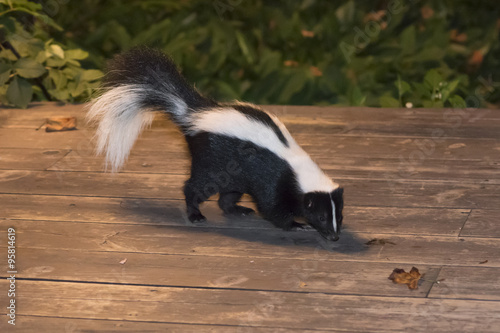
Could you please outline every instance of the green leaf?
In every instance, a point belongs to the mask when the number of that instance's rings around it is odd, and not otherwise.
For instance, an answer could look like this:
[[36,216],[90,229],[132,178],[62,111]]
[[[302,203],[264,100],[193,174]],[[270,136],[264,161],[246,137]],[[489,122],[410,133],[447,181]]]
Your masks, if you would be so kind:
[[39,77],[44,74],[46,70],[41,64],[30,58],[21,58],[14,64],[14,68],[19,75],[25,78],[35,78]]
[[363,95],[359,87],[357,86],[355,86],[352,90],[349,97],[349,101],[351,106],[360,106],[364,105],[365,99],[366,101],[366,96]]
[[68,59],[81,60],[86,59],[89,55],[89,53],[83,50],[79,49],[73,49],[71,50],[66,50],[65,52],[67,60]]
[[66,101],[70,99],[70,94],[68,90],[66,89],[52,89],[48,91],[50,95],[57,99],[58,100],[62,101]]
[[453,108],[466,108],[467,106],[465,101],[461,96],[457,95],[454,95],[449,98],[449,102],[450,102]]
[[379,99],[380,106],[382,107],[391,108],[400,107],[400,102],[396,99],[392,97],[388,96],[381,96]]
[[448,99],[450,95],[457,87],[460,81],[460,80],[456,79],[458,80],[454,80],[446,84],[442,90],[442,98],[443,102],[446,102]]
[[399,75],[398,74],[398,79],[395,83],[397,90],[398,88],[398,93],[400,97],[404,95],[407,92],[411,91],[411,88],[409,84],[401,79]]
[[436,69],[430,69],[426,74],[424,78],[424,81],[430,88],[435,89],[439,87],[439,85],[443,80],[442,76],[440,75]]
[[56,88],[57,89],[62,89],[66,87],[68,81],[66,77],[62,71],[57,69],[49,69],[49,76],[52,80],[53,81]]
[[51,44],[53,45],[50,45],[49,49],[51,53],[51,54],[55,55],[61,59],[63,59],[65,58],[64,51],[60,46],[56,44]]
[[7,97],[10,103],[18,107],[26,108],[32,99],[33,91],[31,84],[26,80],[22,78],[16,76],[9,85],[7,91]]
[[307,76],[306,76],[304,71],[297,71],[288,77],[281,91],[279,96],[278,101],[282,103],[286,103],[291,97],[294,94],[301,90],[305,84],[307,80]]
[[91,69],[92,70],[83,70],[83,72],[81,74],[80,80],[87,81],[92,81],[100,79],[104,76],[103,72],[99,70],[95,70]]
[[415,52],[416,38],[416,34],[415,25],[411,25],[403,31],[400,38],[401,40],[401,47],[403,52],[401,53],[406,54],[412,54]]
[[236,32],[236,36],[238,44],[240,47],[240,48],[248,63],[253,63],[254,61],[253,55],[251,53],[246,40],[244,36],[241,32],[237,30]]
[[17,58],[12,51],[8,49],[3,49],[5,50],[0,51],[0,58],[6,59],[12,61],[16,61],[17,59]]
[[443,106],[443,102],[441,100],[435,101],[429,100],[425,100],[427,101],[423,101],[423,106],[426,108],[442,108]]
[[2,85],[6,83],[9,80],[11,72],[12,72],[12,66],[11,66],[8,64],[4,63],[0,63],[0,85]]
[[46,65],[50,67],[63,67],[65,64],[66,66],[67,61],[66,59],[62,59],[54,57],[52,58],[48,58],[46,61]]

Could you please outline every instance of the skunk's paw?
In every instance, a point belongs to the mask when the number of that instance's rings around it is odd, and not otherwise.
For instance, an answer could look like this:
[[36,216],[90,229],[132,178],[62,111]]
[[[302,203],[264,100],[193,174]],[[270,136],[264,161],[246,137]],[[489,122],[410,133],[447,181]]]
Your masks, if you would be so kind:
[[255,213],[255,211],[253,209],[237,205],[235,205],[225,212],[226,214],[238,216],[247,216]]
[[200,213],[193,213],[188,216],[189,221],[193,223],[202,223],[206,221],[206,217],[204,216]]

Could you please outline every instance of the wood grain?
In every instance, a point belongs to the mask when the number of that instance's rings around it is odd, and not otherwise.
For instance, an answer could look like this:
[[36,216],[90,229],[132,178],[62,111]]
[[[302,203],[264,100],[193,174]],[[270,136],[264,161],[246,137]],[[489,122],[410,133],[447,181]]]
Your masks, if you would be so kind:
[[[84,124],[85,105],[58,105],[53,103],[35,103],[27,110],[4,108],[0,109],[0,239],[5,239],[8,226],[16,229],[17,289],[17,330],[25,332],[62,331],[203,332],[497,332],[500,325],[500,260],[499,206],[500,190],[500,110],[466,109],[389,109],[295,106],[264,106],[279,116],[296,139],[321,167],[345,188],[344,228],[339,242],[326,242],[315,231],[283,232],[257,216],[238,218],[222,215],[214,197],[201,207],[209,222],[195,226],[186,220],[182,186],[189,173],[189,157],[182,133],[165,117],[159,116],[137,142],[123,171],[115,174],[103,173],[102,157],[94,157],[93,129]],[[414,265],[424,274],[416,291],[386,279],[395,267],[408,270]],[[77,117],[78,131],[46,133],[42,126],[47,116]],[[0,290],[7,290],[6,273],[0,273]],[[0,331],[11,332],[12,326],[1,320]],[[0,304],[7,304],[7,293],[0,292]],[[0,253],[7,253],[6,245],[0,241]],[[5,261],[0,263],[0,271],[6,272]],[[242,204],[252,206],[247,195]]]
[[[123,173],[111,174],[88,172],[46,172],[22,170],[0,170],[0,193],[59,195],[140,198],[183,199],[182,186],[189,176],[185,175],[157,174],[137,174]],[[479,208],[494,207],[500,198],[500,187],[493,184],[478,184],[430,181],[409,181],[397,179],[349,179],[335,178],[346,189],[345,194],[346,200],[350,205],[365,206],[421,207],[464,208]]]
[[64,159],[65,156],[70,153],[70,150],[64,149],[55,150],[41,149],[30,149],[32,148],[18,149],[0,148],[0,169],[9,170],[9,169],[26,170],[42,170],[50,168],[59,161]]
[[[483,332],[496,332],[500,322],[500,318],[496,315],[500,310],[500,302],[460,300],[331,295],[327,294],[302,294],[279,292],[258,292],[238,290],[210,290],[194,288],[181,288],[93,284],[91,294],[87,285],[79,283],[34,281],[24,281],[18,297],[20,315],[27,314],[39,316],[54,316],[66,318],[78,318],[159,322],[210,325],[252,326],[270,328],[285,328],[306,329],[312,327],[322,330],[328,330],[332,328],[355,331],[371,328],[401,332],[407,330],[426,332],[434,331],[451,332],[476,330]],[[5,288],[7,284],[6,280],[1,280],[0,287]]]
[[[98,249],[86,251],[82,248],[75,247],[74,249],[48,249],[44,250],[25,248],[21,249],[23,260],[18,269],[18,276],[27,279],[58,280],[80,282],[96,282],[120,284],[181,287],[197,286],[202,288],[283,291],[291,291],[299,293],[328,293],[356,295],[370,295],[404,297],[426,297],[438,275],[439,267],[420,265],[419,270],[426,278],[421,280],[417,290],[411,290],[404,286],[394,284],[387,278],[399,264],[408,269],[407,265],[385,262],[380,263],[290,259],[277,257],[272,259],[248,257],[240,258],[221,256],[169,255],[142,253],[100,251]],[[2,265],[2,271],[6,271],[6,265]],[[125,264],[119,263],[126,258]],[[482,289],[478,284],[477,289]]]
[[[500,269],[489,267],[443,267],[437,279],[438,283],[434,284],[429,295],[430,298],[469,299],[493,300],[496,301],[500,300]],[[478,263],[484,263],[479,265],[484,265],[489,263],[479,257],[478,258]],[[492,260],[498,261],[498,258]]]
[[470,236],[487,237],[500,238],[500,210],[498,205],[490,207],[494,209],[473,209],[463,229],[460,234],[463,236]]
[[[500,267],[500,240],[489,238],[464,238],[436,236],[402,235],[367,233],[352,233],[345,231],[338,242],[326,242],[314,231],[285,232],[278,229],[251,229],[153,225],[135,225],[132,219],[121,224],[93,223],[90,228],[88,223],[31,221],[17,220],[0,221],[4,228],[0,232],[1,237],[6,237],[6,227],[14,227],[19,234],[19,247],[43,250],[49,248],[66,249],[79,249],[92,252],[96,251],[142,253],[152,253],[168,255],[224,256],[238,258],[280,258],[305,260],[390,262],[411,265],[450,265]],[[369,240],[382,239],[385,244],[368,245]],[[486,264],[479,263],[488,260]]]
[[[385,157],[353,156],[346,154],[337,155],[335,160],[319,153],[311,156],[325,172],[334,177],[357,178],[384,178],[414,180],[443,180],[461,182],[487,184],[500,184],[500,162],[482,159],[470,160],[434,159],[430,158],[412,161],[397,158]],[[130,156],[121,172],[130,173],[144,173],[189,174],[191,162],[187,151],[179,152],[161,152],[136,149],[132,151]],[[104,170],[104,158],[96,155],[91,151],[80,150],[70,152],[69,154],[52,166],[48,170],[60,171],[98,172]]]

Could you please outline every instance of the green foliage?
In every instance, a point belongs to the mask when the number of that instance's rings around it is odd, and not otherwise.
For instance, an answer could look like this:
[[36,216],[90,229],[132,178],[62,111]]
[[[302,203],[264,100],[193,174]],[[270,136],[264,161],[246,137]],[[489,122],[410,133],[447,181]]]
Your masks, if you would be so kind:
[[[52,56],[42,62],[38,55],[29,57],[44,66],[45,71],[40,78],[49,84],[48,89],[52,97],[64,100],[81,100],[96,83],[99,72],[83,74],[81,67],[103,69],[106,61],[115,54],[137,45],[148,45],[162,49],[173,57],[190,81],[195,82],[198,89],[214,98],[224,100],[240,99],[262,104],[292,104],[439,107],[464,107],[469,97],[475,97],[483,106],[500,102],[500,79],[499,7],[494,1],[478,0],[395,0],[373,1],[354,0],[334,1],[308,0],[295,1],[191,0],[117,0],[106,2],[95,0],[83,0],[60,5],[52,20],[42,19],[42,12],[30,1],[0,1],[0,5],[8,9],[7,3],[24,3],[27,10],[35,11],[38,24],[31,33],[32,37],[44,40],[43,51]],[[11,85],[14,76],[31,82],[36,98],[41,98],[38,85],[33,85],[33,78],[23,77],[13,66],[17,60],[3,50],[0,54],[0,82],[7,77]],[[42,70],[31,62],[17,67],[34,75]],[[45,35],[54,38],[47,47]]]
[[382,107],[410,107],[421,106],[431,108],[442,107],[446,106],[451,107],[466,107],[466,103],[462,97],[454,93],[459,85],[460,80],[456,79],[449,82],[445,80],[437,70],[431,69],[426,73],[422,83],[416,82],[412,82],[413,89],[409,83],[402,81],[398,75],[398,79],[394,84],[398,95],[398,99],[394,98],[389,95],[380,96],[379,102]]
[[63,46],[44,36],[43,31],[48,27],[58,30],[62,30],[51,18],[42,13],[42,5],[25,0],[0,0],[0,37],[1,42],[0,61],[0,103],[25,108],[34,99],[53,99],[71,102],[86,99],[96,86],[103,73],[97,70],[86,70],[81,67],[80,61],[88,57],[88,53],[80,49],[67,49]]

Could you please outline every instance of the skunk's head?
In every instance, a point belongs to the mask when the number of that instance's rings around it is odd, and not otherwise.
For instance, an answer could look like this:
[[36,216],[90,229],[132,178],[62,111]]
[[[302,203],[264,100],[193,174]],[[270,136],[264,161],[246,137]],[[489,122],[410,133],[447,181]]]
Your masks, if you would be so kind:
[[343,218],[342,212],[343,208],[343,188],[338,188],[329,193],[325,192],[309,192],[304,195],[304,216],[308,223],[314,228],[326,239],[332,241],[338,241]]

